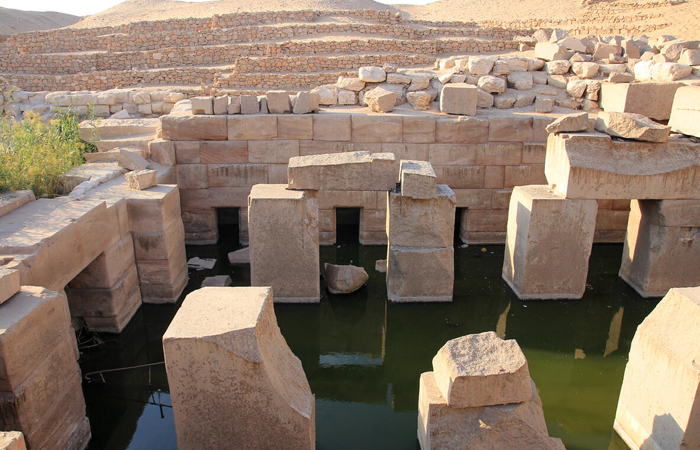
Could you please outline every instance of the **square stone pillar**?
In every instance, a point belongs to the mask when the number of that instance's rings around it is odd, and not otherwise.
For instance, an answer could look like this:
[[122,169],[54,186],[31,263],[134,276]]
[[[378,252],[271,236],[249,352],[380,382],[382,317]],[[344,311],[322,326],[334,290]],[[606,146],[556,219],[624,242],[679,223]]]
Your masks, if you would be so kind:
[[595,228],[597,205],[596,200],[572,200],[554,192],[549,187],[541,185],[515,187],[511,197],[508,218],[505,254],[502,276],[520,299],[580,299],[584,294]]
[[691,287],[700,285],[700,200],[632,200],[631,209],[625,241],[622,262],[619,275],[643,297],[663,297],[672,287]]
[[639,326],[633,339],[624,376],[614,423],[614,429],[632,450],[647,449],[700,449],[700,367],[698,363],[698,350],[700,346],[700,288],[673,288]]
[[216,450],[232,448],[294,450],[313,450],[315,446],[315,401],[300,361],[288,347],[278,327],[272,302],[273,290],[268,287],[206,287],[189,294],[178,311],[163,337],[166,367],[172,402],[179,450]]
[[248,202],[248,219],[252,286],[272,286],[276,302],[293,303],[318,303],[320,299],[320,285],[318,207],[316,191],[287,190],[285,185],[258,184],[252,187]]

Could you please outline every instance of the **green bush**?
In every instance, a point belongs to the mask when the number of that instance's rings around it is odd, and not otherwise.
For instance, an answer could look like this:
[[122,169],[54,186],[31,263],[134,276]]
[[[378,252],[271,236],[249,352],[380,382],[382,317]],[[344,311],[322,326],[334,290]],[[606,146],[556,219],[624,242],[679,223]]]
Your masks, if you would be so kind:
[[58,177],[85,162],[83,153],[93,151],[93,146],[80,140],[78,129],[78,119],[75,115],[59,111],[47,124],[37,114],[27,113],[24,119],[19,121],[9,116],[0,118],[0,192],[31,189],[37,197],[52,197],[58,194],[60,185]]

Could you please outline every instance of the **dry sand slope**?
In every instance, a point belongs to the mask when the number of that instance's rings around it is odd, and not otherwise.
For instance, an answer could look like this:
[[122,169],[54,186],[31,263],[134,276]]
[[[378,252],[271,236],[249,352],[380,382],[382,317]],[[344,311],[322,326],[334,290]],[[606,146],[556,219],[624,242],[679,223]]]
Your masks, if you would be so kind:
[[0,7],[0,35],[5,35],[29,31],[50,29],[64,27],[76,23],[80,17],[54,12],[35,12],[23,11]]

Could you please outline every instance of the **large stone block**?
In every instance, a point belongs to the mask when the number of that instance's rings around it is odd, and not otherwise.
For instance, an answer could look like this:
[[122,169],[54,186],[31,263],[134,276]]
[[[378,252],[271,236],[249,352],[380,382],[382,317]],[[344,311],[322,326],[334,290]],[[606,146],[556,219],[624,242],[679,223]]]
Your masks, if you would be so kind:
[[163,337],[163,343],[179,450],[206,449],[216,450],[225,448],[274,449],[298,450],[315,448],[315,402],[300,361],[290,350],[277,325],[272,302],[273,292],[269,287],[220,288],[210,287],[198,290],[188,295]]
[[437,177],[430,163],[426,161],[406,160],[402,160],[400,164],[400,173],[401,195],[417,199],[431,199],[436,197],[437,193]]
[[631,347],[622,385],[614,424],[614,428],[631,449],[700,449],[700,369],[698,362],[700,311],[700,288],[673,288],[637,328]]
[[209,187],[241,187],[246,186],[251,187],[256,184],[266,184],[268,181],[268,164],[213,164],[207,166],[208,172]]
[[20,289],[20,272],[15,269],[8,269],[0,268],[0,305],[16,294]]
[[352,115],[352,133],[353,141],[359,143],[377,143],[402,142],[402,129],[403,122],[402,117],[398,116]]
[[441,117],[436,120],[436,141],[440,143],[455,143],[474,144],[485,143],[489,141],[489,120],[478,117]]
[[132,264],[118,280],[109,288],[85,288],[77,289],[67,288],[66,292],[72,317],[115,317],[121,312],[125,304],[129,303],[134,295],[138,295],[140,304],[139,279],[135,264]]
[[288,190],[286,185],[257,185],[252,188],[248,203],[248,216],[251,270],[251,286],[273,286],[276,302],[316,303],[320,301],[320,284],[318,214],[318,200],[314,191],[304,191]]
[[449,406],[455,408],[467,408],[525,402],[532,398],[532,390],[527,360],[515,340],[503,341],[494,331],[464,336],[448,341],[438,352],[432,362],[435,382]]
[[350,115],[331,114],[325,115],[317,115],[319,114],[313,116],[313,139],[316,141],[351,141],[351,136],[352,124]]
[[669,120],[675,93],[681,87],[683,83],[657,83],[645,82],[643,83],[602,83],[599,98],[600,107],[607,112],[624,112],[641,114],[656,120]]
[[597,204],[594,200],[570,200],[556,193],[546,186],[523,186],[514,188],[511,198],[508,217],[505,256],[502,276],[520,299],[550,299],[581,298],[585,292],[588,264],[594,236]]
[[416,199],[393,192],[387,192],[388,204],[388,214],[386,224],[387,232],[391,246],[416,247],[447,248],[453,246],[456,203],[455,193],[446,185],[437,185],[437,196],[433,199]]
[[169,185],[160,185],[145,191],[140,191],[129,199],[127,203],[130,230],[134,233],[151,233],[162,232],[167,229],[175,222],[181,220],[180,197],[177,186]]
[[673,102],[670,118],[668,123],[672,131],[700,138],[700,86],[694,86],[686,86],[679,88],[676,92]]
[[329,190],[368,190],[385,191],[395,187],[397,178],[397,166],[395,156],[390,153],[351,152],[345,153],[328,154],[296,157],[290,159],[288,169],[288,189]]
[[386,273],[388,297],[390,301],[399,302],[452,302],[454,278],[454,247],[438,248],[403,247],[390,245],[388,250],[387,275]]
[[700,234],[700,200],[633,200],[625,240],[622,263],[619,275],[643,297],[663,297],[672,287],[690,287],[700,285],[700,248],[695,241]]
[[209,164],[244,164],[248,162],[248,146],[246,141],[201,141],[199,147],[199,160],[194,163]]
[[550,185],[554,185],[556,191],[572,199],[614,199],[625,198],[648,199],[700,199],[700,145],[688,139],[673,138],[664,143],[655,143],[613,140],[607,135],[594,132],[553,134],[548,137],[545,174]]
[[127,235],[99,256],[91,263],[75,278],[68,284],[72,288],[108,288],[114,285],[127,269],[134,264],[134,246],[131,234]]
[[225,116],[208,116],[204,115],[198,116],[190,115],[176,116],[166,115],[161,118],[162,128],[162,138],[166,140],[175,141],[223,140],[228,138],[227,119]]
[[466,115],[474,116],[476,113],[478,93],[478,87],[464,83],[447,83],[442,89],[440,96],[440,111],[447,114]]
[[277,115],[244,116],[240,116],[228,116],[228,140],[234,140],[239,141],[246,140],[250,141],[259,140],[270,140],[277,137]]

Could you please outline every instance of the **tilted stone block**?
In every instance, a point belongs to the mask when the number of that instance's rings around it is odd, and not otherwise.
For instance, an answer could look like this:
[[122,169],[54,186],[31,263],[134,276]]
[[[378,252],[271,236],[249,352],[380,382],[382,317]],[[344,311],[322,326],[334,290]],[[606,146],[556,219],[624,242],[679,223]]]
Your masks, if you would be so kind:
[[674,98],[670,118],[668,123],[672,131],[692,136],[700,137],[700,86],[686,86],[678,89]]
[[349,191],[358,190],[385,191],[395,187],[397,176],[397,166],[395,156],[391,153],[373,153],[362,151],[356,152],[341,153],[294,157],[289,159],[288,174],[288,189],[337,190]]
[[452,246],[454,242],[454,229],[456,205],[456,195],[447,185],[438,185],[436,189],[437,195],[434,199],[416,199],[393,192],[387,192],[388,206],[388,219],[386,223],[386,228],[389,239],[390,245],[408,247],[447,248]]
[[401,160],[400,168],[401,195],[418,199],[428,199],[435,198],[437,194],[437,178],[431,164],[427,161]]
[[20,271],[13,269],[0,268],[0,305],[16,294],[20,289]]
[[144,190],[154,186],[158,184],[157,179],[157,170],[137,170],[124,174],[130,189],[140,190]]
[[659,124],[640,114],[607,112],[599,112],[595,124],[595,129],[615,137],[619,137],[649,142],[655,142],[659,143],[666,142],[670,133],[670,127]]
[[402,247],[390,245],[388,253],[387,274],[387,288],[389,301],[398,302],[452,302],[454,279],[454,248],[428,248]]
[[208,287],[196,291],[188,295],[163,337],[163,344],[174,415],[179,450],[236,448],[301,450],[315,448],[315,402],[300,361],[288,347],[277,325],[272,302],[273,290],[268,287],[246,287],[232,288]]

